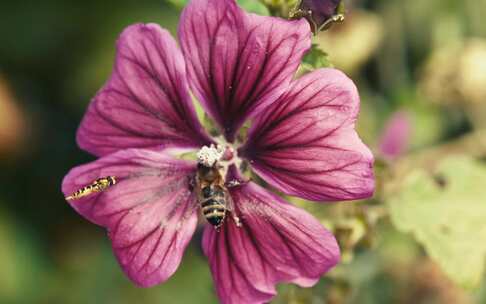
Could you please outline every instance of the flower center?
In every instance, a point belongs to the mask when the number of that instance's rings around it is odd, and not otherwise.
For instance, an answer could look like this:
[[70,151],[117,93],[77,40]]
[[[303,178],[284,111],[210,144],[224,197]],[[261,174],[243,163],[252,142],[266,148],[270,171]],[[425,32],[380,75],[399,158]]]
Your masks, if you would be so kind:
[[225,150],[224,147],[220,146],[221,145],[215,146],[212,144],[210,147],[204,146],[198,151],[197,155],[197,159],[198,163],[207,167],[213,167],[216,163],[217,162],[221,160],[224,155]]
[[236,150],[229,144],[218,144],[216,145],[212,144],[209,146],[203,146],[197,153],[197,161],[198,163],[207,167],[211,167],[218,163],[221,165],[226,165],[228,166],[232,164],[239,165],[240,161],[241,162],[237,156]]
[[[197,160],[198,164],[202,165],[209,168],[216,166],[220,171],[225,180],[229,184],[239,184],[236,180],[234,182],[229,180],[227,175],[229,167],[233,165],[240,170],[241,162],[242,161],[238,158],[236,150],[229,144],[226,143],[222,144],[217,144],[215,147],[214,143],[209,146],[203,146],[197,153]],[[230,177],[229,179],[234,179]]]

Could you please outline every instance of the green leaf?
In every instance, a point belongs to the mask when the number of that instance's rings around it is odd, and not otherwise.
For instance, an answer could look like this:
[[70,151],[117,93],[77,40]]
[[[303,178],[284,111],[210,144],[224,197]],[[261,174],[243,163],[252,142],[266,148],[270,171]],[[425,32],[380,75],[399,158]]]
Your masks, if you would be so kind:
[[331,67],[333,66],[329,60],[328,54],[319,48],[317,44],[313,44],[310,51],[304,56],[302,63],[300,67],[301,71],[305,73],[321,68]]
[[434,178],[423,170],[419,169],[413,171],[405,177],[400,192],[395,194],[388,202],[392,222],[400,231],[412,233],[418,242],[422,244],[430,257],[434,259],[451,279],[461,286],[467,288],[474,288],[478,286],[483,275],[486,253],[486,201],[485,197],[486,165],[469,157],[456,156],[446,158],[439,165]]
[[[254,13],[260,15],[269,15],[269,12],[267,8],[264,4],[257,0],[237,0],[238,4],[244,9],[249,12]],[[181,8],[185,6],[188,2],[188,0],[169,0],[169,2],[170,2],[177,7]]]

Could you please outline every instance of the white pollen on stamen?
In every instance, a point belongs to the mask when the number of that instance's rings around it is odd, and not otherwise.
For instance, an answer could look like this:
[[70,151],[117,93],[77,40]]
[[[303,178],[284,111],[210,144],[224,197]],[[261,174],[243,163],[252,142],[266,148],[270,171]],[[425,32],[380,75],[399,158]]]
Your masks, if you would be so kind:
[[203,165],[207,167],[212,167],[216,162],[220,160],[224,153],[224,149],[220,149],[220,147],[215,147],[212,143],[210,147],[204,146],[198,151],[197,155],[197,159],[198,163]]

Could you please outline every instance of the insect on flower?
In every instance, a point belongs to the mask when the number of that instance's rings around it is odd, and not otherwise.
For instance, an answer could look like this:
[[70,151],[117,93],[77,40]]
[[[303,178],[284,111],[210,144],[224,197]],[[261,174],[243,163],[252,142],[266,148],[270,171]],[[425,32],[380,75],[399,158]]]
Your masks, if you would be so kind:
[[78,190],[70,195],[66,197],[66,200],[70,200],[79,199],[81,198],[97,192],[100,192],[105,190],[109,187],[116,184],[116,178],[113,176],[110,176],[106,177],[98,178],[90,184]]
[[[111,77],[92,100],[77,132],[77,145],[99,158],[93,162],[73,168],[63,180],[62,191],[67,198],[82,188],[94,184],[98,178],[116,177],[116,184],[77,199],[66,200],[75,210],[90,221],[106,228],[118,261],[126,275],[139,286],[148,287],[165,282],[175,272],[196,229],[200,212],[206,217],[202,245],[210,266],[218,297],[222,303],[267,303],[276,293],[275,285],[281,282],[294,283],[304,287],[312,286],[339,261],[340,251],[335,238],[317,219],[246,177],[242,170],[249,168],[269,185],[282,193],[321,203],[366,198],[373,194],[372,154],[359,138],[354,128],[359,111],[359,96],[353,81],[336,69],[321,69],[293,79],[302,58],[310,48],[312,34],[307,20],[288,20],[245,13],[233,0],[191,0],[182,13],[178,30],[179,45],[166,30],[155,24],[135,24],[125,29],[118,40],[116,58]],[[219,136],[209,136],[197,119],[191,92],[218,127]],[[194,151],[198,160],[187,160],[177,156],[177,151]],[[240,128],[251,120],[246,138],[239,137]]]
[[[198,199],[201,207],[202,212],[207,221],[216,228],[219,228],[224,222],[227,213],[233,211],[231,196],[226,188],[224,174],[220,171],[225,171],[223,166],[219,162],[225,151],[220,149],[219,150],[212,145],[211,147],[204,147],[199,151],[198,156],[197,174],[196,177],[197,182],[196,186]],[[234,220],[239,227],[241,224],[239,220],[235,215]]]

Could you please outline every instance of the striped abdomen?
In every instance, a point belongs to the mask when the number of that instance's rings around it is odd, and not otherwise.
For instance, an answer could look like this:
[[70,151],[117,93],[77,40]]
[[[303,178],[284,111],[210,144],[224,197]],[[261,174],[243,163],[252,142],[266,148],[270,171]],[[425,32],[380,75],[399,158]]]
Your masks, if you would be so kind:
[[211,185],[205,187],[201,189],[202,198],[201,201],[201,206],[203,214],[207,221],[212,225],[216,227],[220,227],[224,221],[226,214],[227,210],[226,199],[226,195],[224,189],[220,186],[215,185]]

